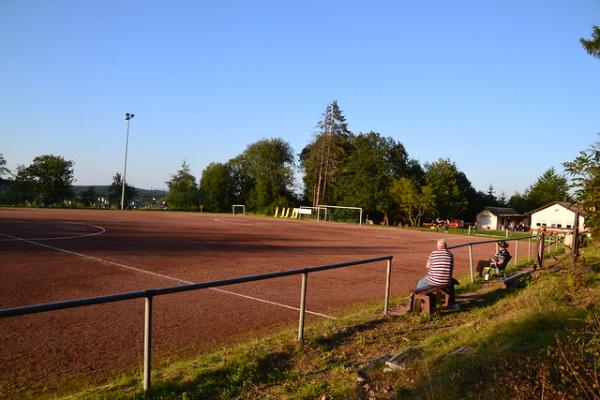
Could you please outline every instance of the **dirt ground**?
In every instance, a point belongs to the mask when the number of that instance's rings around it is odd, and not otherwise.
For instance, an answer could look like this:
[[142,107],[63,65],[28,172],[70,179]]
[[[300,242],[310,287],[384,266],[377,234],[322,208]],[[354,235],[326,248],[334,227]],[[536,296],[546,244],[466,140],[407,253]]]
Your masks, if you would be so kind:
[[[389,255],[394,256],[391,289],[392,297],[406,295],[424,273],[424,263],[437,238],[445,237],[451,245],[476,240],[471,237],[368,226],[360,226],[214,214],[163,212],[76,210],[0,209],[0,309],[104,295],[128,291],[177,285]],[[143,336],[143,303],[142,299],[3,319],[0,323],[0,396],[23,388],[52,387],[64,380],[79,376],[105,376],[118,371],[141,367]],[[156,360],[163,362],[174,356],[213,349],[297,323],[301,276],[273,280],[163,296],[154,299],[153,351]],[[359,304],[383,302],[385,283],[385,262],[311,274],[308,283],[307,311],[324,315],[307,314],[307,323],[338,315]],[[468,254],[466,249],[456,249],[455,276],[468,276]],[[487,258],[494,252],[494,245],[474,246],[474,259]]]

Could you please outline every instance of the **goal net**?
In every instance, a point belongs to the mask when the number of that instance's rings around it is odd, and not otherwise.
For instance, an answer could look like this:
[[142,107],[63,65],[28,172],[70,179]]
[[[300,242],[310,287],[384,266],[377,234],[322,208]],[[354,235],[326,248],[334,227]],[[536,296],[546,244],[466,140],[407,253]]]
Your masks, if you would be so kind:
[[299,209],[298,219],[309,219],[317,221],[326,221],[327,209],[323,207],[319,207],[301,206]]
[[[362,208],[358,207],[332,206],[330,205],[318,205],[319,212],[319,216],[324,218],[318,220],[324,220],[330,222],[348,223],[352,223],[362,225]],[[324,212],[321,211],[323,208]]]
[[245,205],[235,204],[232,207],[232,211],[233,215],[245,215]]

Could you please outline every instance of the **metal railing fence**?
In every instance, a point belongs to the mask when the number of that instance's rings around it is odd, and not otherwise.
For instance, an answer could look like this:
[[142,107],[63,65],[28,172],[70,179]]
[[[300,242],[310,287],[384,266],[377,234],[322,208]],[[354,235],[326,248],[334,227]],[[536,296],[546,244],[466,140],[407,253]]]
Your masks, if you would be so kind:
[[[538,235],[531,235],[531,236],[516,238],[502,238],[473,242],[469,242],[451,246],[447,246],[449,250],[459,248],[468,247],[469,258],[470,276],[471,282],[474,283],[473,253],[472,248],[475,245],[487,244],[492,243],[496,243],[496,254],[498,251],[498,242],[502,241],[506,242],[515,241],[515,247],[513,259],[513,265],[517,265],[517,261],[519,256],[519,241],[527,240],[528,261],[531,261],[531,247],[532,239],[538,239]],[[554,244],[556,252],[559,248],[559,242],[571,233],[566,232],[562,234],[555,234],[551,235],[545,234],[543,235],[545,248],[549,248]]]
[[310,273],[386,261],[386,278],[384,300],[384,314],[387,315],[389,310],[389,304],[391,277],[392,256],[379,257],[345,262],[263,274],[245,276],[221,280],[128,292],[118,294],[73,300],[40,304],[4,309],[0,309],[0,318],[5,318],[67,309],[144,298],[145,302],[144,319],[144,356],[143,387],[146,392],[151,387],[152,331],[152,300],[156,296],[224,286],[266,280],[297,275],[302,275],[299,314],[298,341],[302,342],[304,338],[304,323],[306,307],[308,276]]
[[474,281],[473,254],[472,247],[475,245],[479,245],[492,243],[496,243],[496,254],[498,251],[498,242],[503,241],[507,242],[510,241],[516,241],[515,250],[515,254],[514,256],[515,264],[518,257],[518,241],[521,240],[528,239],[528,258],[531,259],[531,239],[536,236],[529,236],[524,238],[512,238],[510,239],[502,238],[473,242],[469,242],[451,246],[448,246],[448,249],[455,249],[459,248],[468,247],[469,260],[470,274],[471,283],[475,282]]

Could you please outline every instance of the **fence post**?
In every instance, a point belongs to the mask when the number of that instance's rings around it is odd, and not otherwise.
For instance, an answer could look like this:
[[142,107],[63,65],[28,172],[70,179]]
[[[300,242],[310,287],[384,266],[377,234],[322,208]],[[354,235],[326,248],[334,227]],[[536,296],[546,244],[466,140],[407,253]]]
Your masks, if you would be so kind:
[[545,237],[545,232],[541,229],[539,231],[538,229],[537,244],[537,251],[536,258],[537,256],[536,264],[534,265],[534,269],[535,271],[537,265],[540,269],[543,268],[544,260]]
[[303,272],[302,275],[301,293],[300,308],[299,322],[298,333],[298,341],[301,342],[304,340],[304,322],[305,318],[306,296],[307,286],[308,272]]
[[558,234],[556,234],[555,239],[555,253],[559,252],[558,251],[558,249],[559,245],[558,247],[559,238]]
[[391,264],[392,260],[390,257],[387,261],[386,280],[385,294],[384,305],[384,315],[388,315],[389,307],[390,288],[391,274]]
[[468,235],[471,235],[471,227],[469,224],[468,229]]
[[517,239],[515,242],[515,251],[514,264],[516,267],[517,263],[518,255],[519,246],[519,242]]
[[528,262],[531,261],[531,238],[532,237],[528,238]]
[[152,342],[152,295],[145,296],[145,305],[144,328],[144,363],[143,388],[146,392],[150,389],[151,383],[151,364]]
[[471,283],[474,283],[474,279],[473,262],[472,249],[472,245],[469,245],[468,247],[469,255],[469,259],[470,273]]
[[578,208],[575,213],[575,218],[573,226],[573,230],[572,253],[572,267],[575,267],[577,260],[579,256],[579,223],[580,213]]
[[507,228],[505,231],[505,238],[508,238],[509,236],[509,231]]

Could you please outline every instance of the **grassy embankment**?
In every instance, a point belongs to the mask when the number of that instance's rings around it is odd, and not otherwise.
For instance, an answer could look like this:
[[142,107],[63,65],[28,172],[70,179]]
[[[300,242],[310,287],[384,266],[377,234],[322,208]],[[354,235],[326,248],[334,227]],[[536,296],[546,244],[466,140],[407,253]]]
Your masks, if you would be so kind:
[[[472,292],[462,294],[460,312],[442,312],[431,318],[410,314],[382,318],[378,306],[336,321],[312,325],[307,331],[307,341],[301,346],[294,342],[295,331],[290,330],[235,347],[170,364],[154,370],[151,398],[170,399],[240,398],[245,399],[352,399],[391,398],[462,399],[467,398],[522,399],[535,398],[600,399],[596,366],[600,358],[600,308],[597,302],[600,292],[600,248],[595,244],[583,249],[580,266],[573,270],[565,261],[536,274],[526,287],[509,292],[493,284],[467,286]],[[139,376],[128,376],[100,388],[89,388],[68,398],[143,399]],[[367,380],[358,379],[357,371],[371,360],[386,354],[397,354],[409,347],[422,349],[422,356],[408,363],[405,370],[384,373],[381,368],[372,369]]]

